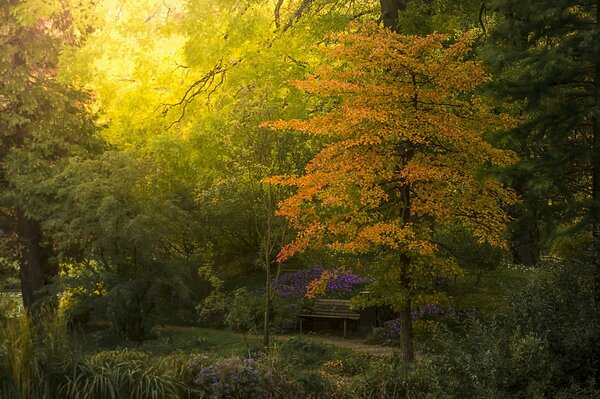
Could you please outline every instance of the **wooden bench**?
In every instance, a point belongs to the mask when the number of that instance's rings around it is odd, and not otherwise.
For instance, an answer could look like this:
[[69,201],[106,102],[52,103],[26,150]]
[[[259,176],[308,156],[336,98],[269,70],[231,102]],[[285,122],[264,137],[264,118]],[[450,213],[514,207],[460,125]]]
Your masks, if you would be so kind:
[[343,320],[344,338],[346,337],[347,327],[347,320],[359,320],[360,316],[359,313],[355,312],[351,309],[351,300],[327,299],[317,299],[312,307],[306,307],[302,309],[301,313],[296,314],[300,321],[300,333],[302,333],[302,323],[303,319],[334,319]]

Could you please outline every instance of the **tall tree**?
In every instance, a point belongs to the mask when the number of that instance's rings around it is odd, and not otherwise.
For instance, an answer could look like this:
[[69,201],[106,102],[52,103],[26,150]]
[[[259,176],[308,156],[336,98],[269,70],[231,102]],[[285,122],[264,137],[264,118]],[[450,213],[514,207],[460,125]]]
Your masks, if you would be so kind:
[[397,32],[399,31],[398,20],[398,16],[400,11],[405,8],[406,4],[406,0],[380,0],[381,12],[381,19],[383,23],[383,26]]
[[38,298],[40,291],[48,277],[57,272],[57,265],[51,264],[40,223],[47,208],[45,193],[40,187],[40,183],[54,173],[63,158],[81,150],[94,130],[92,120],[86,109],[86,94],[58,81],[57,70],[59,53],[65,45],[76,44],[81,38],[83,33],[75,22],[77,9],[57,9],[32,1],[23,2],[9,1],[0,5],[0,77],[0,181],[3,189],[0,199],[3,212],[10,216],[7,220],[9,224],[2,229],[17,231],[19,239],[20,271],[24,306],[30,310]]
[[173,315],[191,311],[199,300],[193,293],[194,286],[189,276],[196,276],[199,259],[189,214],[178,194],[169,189],[170,173],[162,168],[156,160],[140,159],[122,151],[106,151],[99,158],[82,160],[74,158],[55,176],[46,183],[56,198],[51,214],[44,221],[45,231],[55,239],[55,247],[62,264],[60,286],[66,287],[73,308],[67,309],[85,318],[91,311],[96,317],[105,317],[116,333],[129,339],[140,340],[145,339],[155,323],[172,319]]
[[321,112],[309,119],[272,122],[265,124],[273,128],[300,131],[327,138],[328,143],[308,165],[304,175],[274,177],[273,183],[295,186],[298,192],[281,203],[279,213],[287,218],[298,231],[294,241],[282,249],[279,255],[280,262],[310,247],[325,246],[335,251],[376,254],[379,261],[371,265],[370,272],[377,278],[371,287],[372,292],[394,306],[401,315],[401,345],[404,359],[411,362],[414,358],[411,314],[413,301],[423,299],[423,288],[430,287],[434,275],[458,273],[456,263],[439,255],[432,234],[441,225],[461,224],[480,241],[502,246],[502,230],[507,218],[501,207],[514,200],[512,193],[495,180],[482,174],[485,165],[505,166],[512,162],[512,153],[491,147],[482,137],[483,131],[500,129],[509,119],[490,111],[484,99],[472,93],[478,86],[489,79],[479,63],[466,59],[471,42],[467,36],[450,46],[443,35],[433,35],[423,38],[399,35],[389,30],[366,24],[348,33],[329,36],[330,45],[322,48],[327,60],[316,74],[294,85],[312,94],[329,98]]
[[455,35],[476,27],[480,28],[485,32],[486,14],[485,2],[479,0],[380,0],[381,14],[381,20],[384,26],[398,33],[420,35],[430,34],[434,32]]
[[[303,97],[296,91],[289,90],[284,83],[287,79],[303,77],[321,55],[312,47],[326,32],[343,29],[351,19],[376,15],[374,1],[360,1],[348,3],[327,0],[294,0],[262,2],[254,1],[243,3],[237,1],[216,3],[204,0],[195,0],[185,23],[190,39],[186,46],[186,62],[197,74],[198,82],[182,100],[169,110],[168,116],[181,114],[183,109],[196,110],[194,117],[186,116],[186,120],[194,124],[193,137],[197,149],[221,143],[209,168],[214,171],[217,164],[218,174],[212,174],[203,185],[202,198],[218,204],[217,214],[228,214],[218,219],[226,221],[215,225],[217,231],[213,238],[217,255],[238,255],[235,260],[246,270],[257,265],[266,273],[263,343],[268,346],[272,303],[274,294],[272,280],[280,265],[273,264],[276,253],[285,242],[287,227],[285,220],[274,216],[275,204],[282,199],[287,190],[262,181],[265,177],[282,173],[297,173],[310,158],[312,143],[304,137],[286,133],[274,133],[258,127],[259,122],[270,119],[306,116]],[[197,20],[216,19],[218,28],[197,25]],[[214,195],[219,187],[225,187],[220,198]],[[206,109],[204,100],[210,100],[210,109]],[[220,266],[224,263],[215,259],[215,264]],[[229,210],[222,205],[229,204]]]
[[[522,156],[513,173],[518,186],[525,192],[525,209],[520,213],[536,223],[524,223],[516,234],[529,237],[539,235],[539,227],[553,231],[553,224],[566,224],[586,229],[590,233],[596,248],[600,243],[600,63],[600,10],[598,1],[584,2],[573,0],[542,0],[531,2],[501,0],[492,3],[498,19],[490,38],[491,43],[486,54],[496,71],[495,90],[503,98],[518,104],[524,115],[523,122],[510,134],[511,146]],[[543,217],[554,222],[541,224]]]

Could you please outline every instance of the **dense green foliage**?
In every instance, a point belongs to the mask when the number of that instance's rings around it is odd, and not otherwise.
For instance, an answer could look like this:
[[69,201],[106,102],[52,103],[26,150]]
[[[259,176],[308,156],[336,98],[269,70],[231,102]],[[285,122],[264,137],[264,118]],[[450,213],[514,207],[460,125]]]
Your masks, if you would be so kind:
[[[510,102],[522,113],[522,123],[507,136],[507,145],[520,154],[520,160],[508,174],[513,186],[523,197],[523,204],[514,211],[519,220],[514,226],[516,260],[531,264],[535,264],[559,226],[577,227],[591,233],[592,226],[598,226],[599,176],[599,149],[600,123],[598,118],[600,67],[597,60],[600,49],[598,41],[598,2],[583,3],[570,0],[525,2],[509,0],[493,1],[493,7],[497,20],[491,32],[485,56],[495,70],[494,93]],[[574,229],[567,229],[569,235]]]
[[[5,0],[0,3],[0,288],[0,397],[23,398],[600,398],[600,6],[599,1],[551,0],[379,0],[197,0],[87,1]],[[413,311],[403,311],[405,325],[414,317],[417,361],[409,365],[395,356],[371,357],[303,337],[269,339],[269,332],[293,331],[309,282],[299,278],[319,269],[311,285],[334,297],[332,276],[350,276],[380,290],[354,298],[355,304],[394,303],[400,282],[420,295]],[[393,230],[375,230],[380,249],[356,251],[364,242],[341,241],[331,249],[309,249],[281,263],[280,249],[308,242],[306,232],[331,220],[329,232],[352,237],[347,220],[366,223],[364,211],[377,202],[382,216],[403,214],[403,227],[427,226],[418,238],[402,276],[419,271],[424,278],[412,282],[378,269],[391,258],[384,245],[393,245]],[[383,147],[381,163],[389,172],[372,198],[361,196],[361,187],[375,177],[376,163],[347,156],[371,151]],[[380,31],[377,23],[395,31],[405,47],[357,36],[356,43],[342,43],[344,32]],[[398,346],[401,333],[406,346],[413,339],[395,318],[376,331],[370,339]],[[512,205],[469,207],[482,201],[481,193],[469,197],[469,187],[493,180],[493,201]],[[294,216],[316,222],[303,232],[283,217],[279,203],[296,197]],[[381,132],[380,138],[365,134],[331,154],[336,134],[346,135],[360,125],[360,132]],[[309,174],[308,192],[272,183],[283,174],[293,181]],[[430,56],[415,49],[428,39],[441,44]],[[514,152],[501,169],[487,153]],[[461,72],[481,63],[481,73],[443,73],[451,62]],[[505,237],[498,222],[505,210],[513,217]],[[318,192],[330,192],[312,209],[304,200]],[[433,163],[403,172],[416,155]],[[377,140],[400,131],[407,134],[385,146]],[[19,277],[25,314],[14,305]],[[478,138],[481,150],[463,136],[467,125]],[[450,209],[457,210],[441,225],[431,221]],[[281,276],[292,270],[299,276],[284,287]],[[440,69],[428,78],[427,65],[439,58]],[[486,233],[472,237],[460,220]],[[452,267],[432,268],[431,248],[439,261]],[[490,120],[507,113],[502,130]],[[399,210],[406,209],[426,208],[422,217]],[[481,107],[490,118],[474,122]],[[413,80],[402,81],[404,70],[413,70]],[[483,161],[467,171],[467,165],[479,156]],[[511,248],[485,244],[507,240]],[[416,202],[417,182],[426,188]],[[474,52],[466,52],[460,43],[473,44]],[[406,155],[400,163],[391,160],[397,153]],[[315,121],[309,130],[298,121]],[[183,327],[196,324],[220,330]],[[361,165],[365,174],[349,175]],[[361,80],[368,71],[378,79]],[[263,333],[262,344],[251,334]],[[266,128],[271,120],[280,130]],[[439,109],[439,122],[430,118]],[[324,122],[332,114],[343,116]]]
[[90,101],[88,94],[57,79],[60,49],[68,45],[76,45],[84,32],[79,31],[74,16],[79,10],[75,7],[69,11],[48,7],[32,10],[30,2],[2,2],[0,9],[1,32],[0,61],[0,160],[0,216],[2,231],[0,248],[3,252],[0,257],[19,261],[24,303],[30,310],[40,295],[39,291],[52,275],[56,274],[58,267],[50,252],[52,243],[47,241],[39,225],[53,200],[50,192],[44,187],[43,182],[57,173],[63,165],[67,157],[77,154],[84,155],[99,147],[92,136],[94,129],[93,118],[88,109]]
[[509,306],[489,321],[471,320],[460,327],[441,328],[435,338],[422,346],[420,359],[415,365],[408,365],[395,357],[374,358],[303,337],[276,341],[269,355],[265,354],[255,338],[245,338],[218,331],[179,328],[159,329],[159,338],[127,349],[108,349],[100,342],[89,338],[75,341],[68,335],[63,318],[43,318],[33,327],[26,319],[3,326],[0,362],[1,392],[8,397],[22,395],[26,391],[32,398],[77,397],[120,397],[110,392],[126,392],[137,397],[233,397],[394,398],[600,398],[598,380],[600,326],[597,306],[590,300],[595,288],[592,278],[595,265],[583,262],[551,263],[538,270],[529,284],[509,294]]

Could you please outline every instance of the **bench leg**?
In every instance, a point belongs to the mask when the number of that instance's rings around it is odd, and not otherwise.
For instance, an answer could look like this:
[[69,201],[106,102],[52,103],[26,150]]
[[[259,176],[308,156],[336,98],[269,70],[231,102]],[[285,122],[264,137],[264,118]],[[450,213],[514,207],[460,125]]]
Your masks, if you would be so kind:
[[346,338],[346,329],[347,331],[346,319],[344,319],[344,324],[343,337]]
[[299,320],[300,322],[300,326],[299,324],[300,330],[300,334],[302,334],[302,318],[300,318]]

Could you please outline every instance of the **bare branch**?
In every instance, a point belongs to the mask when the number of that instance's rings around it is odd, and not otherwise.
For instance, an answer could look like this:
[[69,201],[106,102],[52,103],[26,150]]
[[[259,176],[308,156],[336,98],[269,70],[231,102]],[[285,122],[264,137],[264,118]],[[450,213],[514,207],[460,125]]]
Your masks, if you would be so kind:
[[170,124],[167,130],[171,128],[174,125],[181,122],[185,115],[188,105],[193,101],[195,97],[203,93],[207,93],[207,102],[210,102],[210,97],[224,82],[226,72],[242,61],[238,59],[231,62],[226,67],[222,66],[222,60],[202,77],[190,85],[179,102],[173,103],[163,104],[162,115],[165,116],[173,107],[181,107],[181,115],[177,120]]

